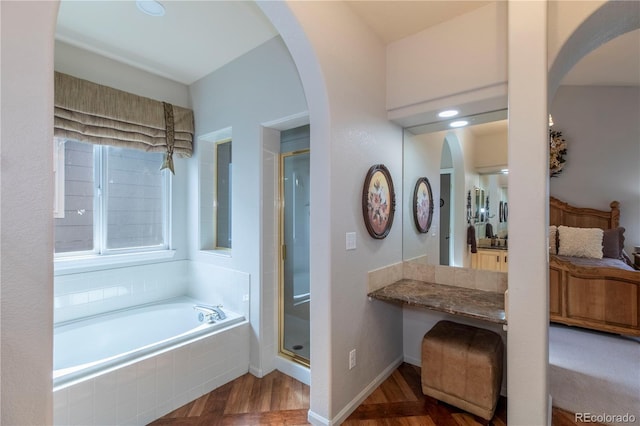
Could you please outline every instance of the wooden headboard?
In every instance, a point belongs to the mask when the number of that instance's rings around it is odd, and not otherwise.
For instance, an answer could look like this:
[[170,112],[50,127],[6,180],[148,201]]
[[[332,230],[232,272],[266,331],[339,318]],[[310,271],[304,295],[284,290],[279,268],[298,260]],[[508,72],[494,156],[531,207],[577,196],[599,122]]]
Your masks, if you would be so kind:
[[615,228],[619,226],[620,213],[618,200],[610,203],[610,211],[591,209],[593,208],[581,208],[572,206],[553,197],[550,197],[549,208],[549,224],[558,226],[562,225],[574,227],[610,229]]

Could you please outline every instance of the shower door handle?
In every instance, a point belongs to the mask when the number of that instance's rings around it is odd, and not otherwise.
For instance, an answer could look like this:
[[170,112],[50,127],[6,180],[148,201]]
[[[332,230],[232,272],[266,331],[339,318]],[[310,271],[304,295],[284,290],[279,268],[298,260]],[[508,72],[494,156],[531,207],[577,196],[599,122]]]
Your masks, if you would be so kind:
[[282,260],[284,261],[286,260],[287,248],[286,244],[283,244],[281,248],[282,254]]

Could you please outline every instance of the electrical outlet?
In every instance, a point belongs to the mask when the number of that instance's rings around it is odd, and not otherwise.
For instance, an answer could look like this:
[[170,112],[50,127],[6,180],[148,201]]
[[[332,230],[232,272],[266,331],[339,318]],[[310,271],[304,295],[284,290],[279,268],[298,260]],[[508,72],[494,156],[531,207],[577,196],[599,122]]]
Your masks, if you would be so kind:
[[356,365],[356,349],[352,349],[349,353],[349,368],[350,370],[354,368]]

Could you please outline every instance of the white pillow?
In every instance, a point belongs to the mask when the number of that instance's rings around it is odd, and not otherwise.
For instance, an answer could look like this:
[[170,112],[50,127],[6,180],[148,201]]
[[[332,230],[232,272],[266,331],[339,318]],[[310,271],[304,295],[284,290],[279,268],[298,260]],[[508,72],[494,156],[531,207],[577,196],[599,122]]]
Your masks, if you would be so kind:
[[557,254],[557,226],[553,225],[550,225],[549,228],[549,253],[552,254]]
[[558,238],[559,242],[558,251],[558,255],[590,258],[602,259],[603,255],[603,230],[598,228],[579,228],[563,226],[558,226]]

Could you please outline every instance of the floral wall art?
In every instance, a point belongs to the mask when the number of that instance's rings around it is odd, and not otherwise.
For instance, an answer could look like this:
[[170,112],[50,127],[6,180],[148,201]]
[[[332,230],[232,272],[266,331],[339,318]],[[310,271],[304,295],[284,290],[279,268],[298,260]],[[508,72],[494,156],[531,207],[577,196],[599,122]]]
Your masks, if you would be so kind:
[[380,239],[385,238],[388,234],[392,225],[395,211],[395,194],[392,181],[391,176],[387,168],[382,164],[376,164],[371,167],[367,173],[363,188],[362,206],[365,225],[369,233],[373,238]]

